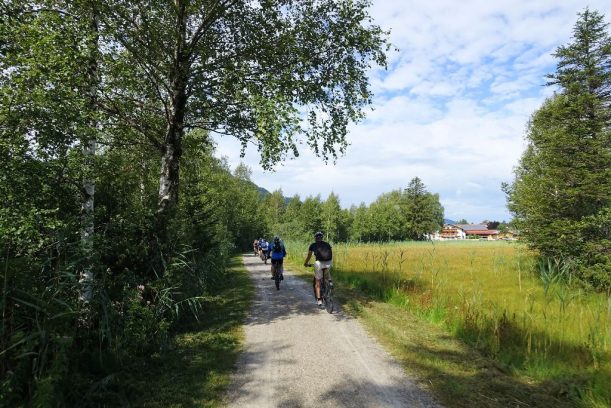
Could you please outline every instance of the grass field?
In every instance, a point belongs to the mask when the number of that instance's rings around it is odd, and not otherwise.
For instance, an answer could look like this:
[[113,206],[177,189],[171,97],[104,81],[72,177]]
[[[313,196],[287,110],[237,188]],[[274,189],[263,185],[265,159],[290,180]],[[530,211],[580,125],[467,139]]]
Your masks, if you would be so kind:
[[[344,293],[348,300],[364,295],[365,299],[353,304],[353,309],[368,321],[367,325],[399,359],[411,368],[420,364],[420,372],[431,382],[432,387],[449,406],[467,406],[471,403],[481,406],[541,406],[550,404],[574,406],[611,407],[611,365],[609,357],[610,323],[610,302],[608,294],[589,293],[561,280],[556,265],[537,265],[532,254],[516,242],[455,241],[451,242],[398,243],[374,245],[334,245],[333,277],[343,288],[355,290]],[[287,243],[290,264],[301,265],[307,248],[307,243]],[[443,345],[443,334],[434,334],[431,325],[440,329],[478,353],[478,357],[454,343]],[[417,339],[410,330],[422,331]],[[482,397],[474,400],[473,393],[479,393]],[[414,343],[425,342],[414,350]],[[490,364],[495,374],[490,378]],[[417,354],[430,353],[428,357]]]

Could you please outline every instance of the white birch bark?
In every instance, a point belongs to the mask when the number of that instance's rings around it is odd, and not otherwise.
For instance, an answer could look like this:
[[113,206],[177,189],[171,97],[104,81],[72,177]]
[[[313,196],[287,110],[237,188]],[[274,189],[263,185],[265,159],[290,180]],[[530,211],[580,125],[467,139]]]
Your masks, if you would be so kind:
[[169,106],[171,107],[165,139],[163,154],[161,159],[160,182],[158,198],[158,213],[162,215],[167,214],[168,210],[176,205],[178,200],[179,168],[180,158],[182,154],[182,142],[185,111],[187,100],[186,87],[188,67],[188,59],[185,53],[186,43],[186,2],[182,0],[175,0],[177,15],[175,28],[177,36],[177,40],[175,46],[172,71],[170,76],[171,98]]
[[[80,274],[79,281],[81,289],[80,299],[87,303],[92,300],[94,279],[93,272],[93,240],[95,229],[94,214],[95,185],[93,164],[96,151],[96,135],[98,124],[94,118],[89,125],[92,134],[84,144],[82,149],[85,165],[82,192],[83,199],[81,207],[81,243],[86,259]],[[88,70],[89,92],[89,112],[95,112],[97,108],[97,91],[99,79],[97,55],[98,55],[99,27],[98,15],[95,6],[95,2],[90,2],[90,8],[90,30],[91,40],[89,44],[90,57]]]

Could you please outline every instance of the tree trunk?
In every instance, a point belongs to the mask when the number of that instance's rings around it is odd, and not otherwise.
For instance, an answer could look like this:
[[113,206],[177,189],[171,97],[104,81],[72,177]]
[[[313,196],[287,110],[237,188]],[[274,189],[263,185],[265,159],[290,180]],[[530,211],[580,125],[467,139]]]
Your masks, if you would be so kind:
[[[188,58],[186,54],[186,6],[184,1],[175,0],[177,16],[175,29],[177,36],[177,41],[175,45],[173,66],[170,75],[171,96],[168,123],[162,152],[158,201],[158,214],[161,220],[165,220],[168,214],[178,202],[179,173],[180,163],[180,158],[182,154],[182,140],[184,132],[184,122],[187,97],[186,89],[189,67]],[[161,222],[160,228],[165,228],[165,222]]]
[[178,200],[179,172],[180,168],[179,163],[182,152],[181,148],[182,130],[168,129],[167,133],[170,137],[166,139],[161,160],[160,183],[159,191],[158,214],[164,214],[168,212],[177,204]]
[[83,184],[81,189],[83,198],[81,209],[81,244],[86,257],[79,278],[81,288],[80,299],[85,302],[90,302],[93,294],[93,259],[94,215],[94,208],[95,188],[93,162],[96,152],[96,134],[98,125],[95,115],[97,108],[97,91],[99,80],[98,70],[99,26],[98,15],[95,6],[95,2],[91,2],[89,11],[91,40],[89,44],[89,65],[87,74],[89,85],[89,113],[95,116],[88,125],[88,129],[91,133],[83,143],[82,153],[85,160],[85,164]]

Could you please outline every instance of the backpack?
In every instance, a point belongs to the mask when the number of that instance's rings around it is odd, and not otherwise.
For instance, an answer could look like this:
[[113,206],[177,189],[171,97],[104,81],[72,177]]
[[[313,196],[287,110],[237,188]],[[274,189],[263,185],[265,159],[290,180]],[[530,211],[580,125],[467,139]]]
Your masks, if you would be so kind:
[[332,260],[332,251],[331,247],[328,243],[324,242],[322,242],[317,245],[316,254],[316,259],[320,261],[328,261]]

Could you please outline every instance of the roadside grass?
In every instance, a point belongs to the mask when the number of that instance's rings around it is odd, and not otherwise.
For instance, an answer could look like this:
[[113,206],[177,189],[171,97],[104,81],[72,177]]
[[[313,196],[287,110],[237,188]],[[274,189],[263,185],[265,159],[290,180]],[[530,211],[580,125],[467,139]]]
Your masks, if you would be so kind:
[[127,385],[129,405],[143,407],[216,407],[222,405],[223,394],[229,382],[231,371],[240,352],[244,334],[242,328],[254,291],[252,283],[238,256],[234,257],[223,278],[218,281],[214,290],[215,294],[206,304],[204,313],[200,320],[184,326],[172,340],[171,350],[151,356],[148,360],[134,362],[124,379]]
[[[611,363],[609,359],[609,296],[604,294],[588,293],[561,282],[549,274],[542,279],[535,273],[534,257],[519,244],[504,242],[451,242],[447,243],[396,243],[381,245],[334,245],[333,279],[339,283],[337,292],[350,312],[358,316],[368,328],[406,368],[408,372],[413,372],[432,389],[443,403],[451,407],[559,406],[610,407]],[[307,243],[286,243],[289,250],[289,264],[305,273],[305,268],[301,267],[305,254],[290,248],[307,248]]]

